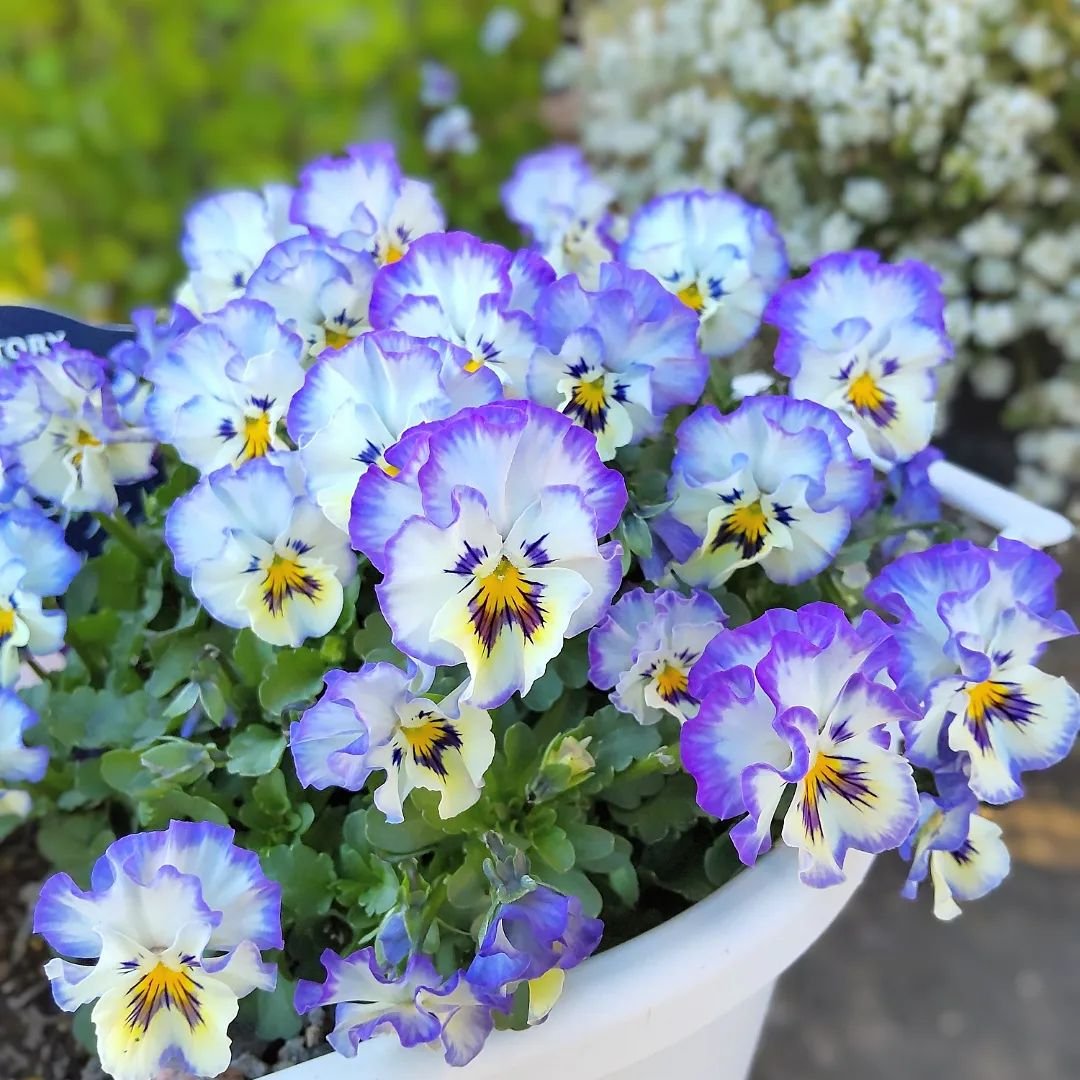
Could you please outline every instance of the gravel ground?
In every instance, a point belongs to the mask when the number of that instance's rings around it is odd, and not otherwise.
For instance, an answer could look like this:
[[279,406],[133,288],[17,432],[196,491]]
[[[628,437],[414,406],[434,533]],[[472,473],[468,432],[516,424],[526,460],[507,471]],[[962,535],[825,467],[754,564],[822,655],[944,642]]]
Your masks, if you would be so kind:
[[49,958],[44,944],[30,934],[30,912],[38,890],[38,880],[45,867],[25,837],[11,837],[0,846],[0,882],[5,883],[0,896],[0,1076],[5,1080],[75,1080],[81,1076],[85,1055],[71,1036],[69,1017],[55,1009],[40,966]]

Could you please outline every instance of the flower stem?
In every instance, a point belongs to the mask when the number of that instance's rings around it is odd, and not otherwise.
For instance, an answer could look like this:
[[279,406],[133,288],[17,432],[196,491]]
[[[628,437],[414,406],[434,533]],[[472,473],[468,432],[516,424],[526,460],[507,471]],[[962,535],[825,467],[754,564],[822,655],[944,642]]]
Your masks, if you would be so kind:
[[447,874],[443,876],[430,894],[424,907],[416,934],[414,948],[420,952],[423,948],[423,944],[434,921],[447,897]]
[[155,555],[151,548],[142,541],[134,528],[118,509],[112,516],[99,512],[93,515],[103,530],[112,538],[126,548],[142,562],[147,565],[153,565],[156,560]]
[[44,683],[49,682],[49,674],[36,660],[31,654],[25,654],[22,659],[38,677]]
[[92,680],[95,675],[104,675],[107,666],[98,662],[91,649],[69,622],[65,635],[65,646],[77,655],[88,673]]

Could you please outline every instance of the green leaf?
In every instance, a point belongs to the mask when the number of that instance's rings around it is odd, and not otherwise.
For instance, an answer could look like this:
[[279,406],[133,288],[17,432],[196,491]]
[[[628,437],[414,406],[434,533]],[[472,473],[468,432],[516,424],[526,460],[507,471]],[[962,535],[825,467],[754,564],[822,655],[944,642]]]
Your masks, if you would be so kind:
[[215,682],[209,679],[203,679],[198,686],[198,699],[205,715],[215,726],[220,726],[225,718],[228,706],[223,692]]
[[712,592],[714,596],[728,617],[725,626],[730,629],[744,625],[752,620],[753,614],[744,599],[738,595],[726,590],[719,589]]
[[57,807],[63,810],[73,810],[92,803],[96,803],[109,796],[112,790],[101,776],[101,758],[91,758],[86,760],[75,761],[70,764],[71,774],[70,787],[57,797]]
[[319,692],[328,667],[317,649],[306,648],[278,652],[258,689],[259,702],[271,715],[279,715],[286,707],[310,702]]
[[291,845],[278,845],[266,853],[262,860],[265,873],[282,886],[283,914],[291,921],[308,921],[326,914],[331,905],[336,875],[332,859],[325,853],[317,853],[297,840]]
[[533,846],[537,854],[553,869],[559,873],[565,873],[573,868],[576,856],[574,846],[563,829],[557,826],[553,826],[531,836]]
[[343,836],[347,843],[357,850],[365,852],[373,849],[389,855],[406,855],[416,853],[434,846],[446,838],[446,834],[441,830],[427,824],[420,815],[407,812],[405,820],[400,823],[388,823],[379,808],[372,806],[364,810],[359,810],[347,815],[343,828]]
[[97,1043],[95,1031],[91,1017],[94,1006],[91,1002],[77,1008],[72,1020],[72,1035],[89,1056],[97,1052]]
[[147,693],[156,698],[164,697],[181,682],[189,678],[203,651],[204,645],[203,638],[193,635],[171,637],[163,652],[155,658],[154,668],[146,683]]
[[166,719],[173,719],[185,716],[194,707],[199,695],[199,687],[194,683],[189,682],[184,685],[173,697],[163,710],[163,714]]
[[153,791],[158,782],[158,777],[140,761],[140,755],[137,751],[117,748],[106,752],[100,759],[100,768],[102,780],[117,792],[132,800],[142,797]]
[[589,656],[588,651],[588,635],[582,634],[564,644],[563,649],[553,663],[565,686],[575,689],[581,689],[588,685]]
[[463,862],[447,879],[447,898],[450,904],[459,909],[466,911],[487,907],[489,895],[489,884],[483,872],[483,862],[488,853],[486,849],[471,845],[467,849]]
[[707,878],[712,885],[719,886],[724,884],[743,868],[743,866],[729,834],[725,834],[715,840],[706,852],[704,859],[704,870]]
[[37,847],[51,864],[68,872],[81,885],[88,885],[90,867],[116,837],[109,825],[105,810],[80,813],[66,813],[49,815],[40,822],[37,829]]
[[251,789],[252,797],[257,805],[269,815],[284,815],[290,808],[290,801],[284,775],[280,770],[274,769],[257,779]]
[[547,874],[543,881],[567,895],[575,895],[581,900],[583,909],[587,916],[595,918],[600,914],[603,906],[603,899],[598,889],[580,869],[575,868],[566,873]]
[[178,784],[190,783],[210,773],[215,765],[206,747],[180,738],[171,738],[155,745],[141,754],[140,763],[160,779],[173,781]]
[[573,823],[565,826],[565,834],[572,845],[576,854],[576,863],[586,870],[598,869],[597,864],[602,864],[615,850],[616,836],[602,827],[584,823]]
[[524,790],[526,784],[535,772],[539,762],[541,747],[535,733],[528,725],[518,722],[510,726],[504,734],[502,742],[502,751],[506,766],[498,770],[497,778],[500,789],[510,795],[520,795]]
[[282,732],[273,730],[263,725],[255,724],[244,728],[232,737],[227,748],[228,759],[225,770],[235,775],[251,777],[261,776],[268,773],[278,765],[286,745],[286,737]]
[[259,991],[254,995],[256,1007],[255,1032],[259,1038],[271,1041],[290,1039],[299,1033],[303,1024],[303,1018],[297,1014],[293,1004],[296,983],[279,972],[275,990],[269,992]]
[[364,660],[370,661],[373,652],[392,648],[391,631],[385,619],[379,610],[375,610],[365,618],[362,628],[353,635],[352,644],[353,651]]
[[621,524],[624,537],[628,546],[633,553],[641,558],[646,558],[652,554],[653,546],[653,537],[648,525],[643,519],[635,514],[626,514],[623,519]]
[[244,628],[237,633],[232,655],[234,667],[246,685],[254,687],[259,685],[267,671],[273,664],[275,652],[272,646],[258,638],[250,629]]
[[223,825],[229,825],[229,817],[218,805],[209,799],[176,789],[172,789],[162,793],[149,796],[139,801],[137,810],[140,823],[144,829],[155,829],[166,828],[171,820],[184,819],[195,821],[210,821]]
[[389,911],[397,902],[401,887],[397,874],[389,863],[373,854],[364,855],[345,844],[341,851],[342,875],[337,884],[337,897],[347,908],[359,903],[369,916],[382,915]]
[[528,693],[522,699],[527,708],[535,712],[544,712],[556,702],[563,692],[563,682],[555,668],[554,664],[549,664],[547,670],[533,684]]
[[666,778],[658,793],[642,802],[638,807],[629,810],[612,808],[612,816],[633,835],[647,845],[656,843],[670,835],[680,835],[692,827],[701,816],[701,812],[696,802],[696,786],[692,778],[682,772]]
[[596,761],[597,769],[611,768],[616,774],[623,771],[635,761],[645,757],[661,745],[661,737],[656,726],[642,726],[632,717],[620,713],[612,706],[606,706],[584,722],[581,727],[582,733],[594,737],[588,749]]
[[151,739],[163,733],[167,722],[161,715],[159,705],[142,689],[122,695],[109,690],[95,690],[88,686],[81,686],[70,692],[56,692],[50,696],[47,715],[42,718],[50,733],[65,746],[93,749],[100,749],[112,746],[129,747],[145,739]]

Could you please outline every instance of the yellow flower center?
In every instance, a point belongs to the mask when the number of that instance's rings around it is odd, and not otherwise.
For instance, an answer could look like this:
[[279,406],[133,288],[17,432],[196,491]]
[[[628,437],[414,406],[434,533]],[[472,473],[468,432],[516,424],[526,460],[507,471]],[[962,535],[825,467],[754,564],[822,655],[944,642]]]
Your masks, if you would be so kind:
[[680,668],[666,662],[664,667],[656,674],[655,681],[658,694],[666,701],[670,702],[687,696],[688,684],[688,673]]
[[968,697],[968,712],[972,719],[977,722],[984,720],[988,713],[998,710],[1007,705],[1010,699],[1009,688],[1004,684],[988,680],[966,687],[966,693]]
[[300,595],[308,599],[314,598],[321,588],[321,584],[315,577],[308,573],[298,559],[281,556],[275,553],[263,579],[263,601],[272,614],[281,615],[286,601],[296,595]]
[[705,303],[704,298],[696,282],[692,283],[679,290],[676,294],[677,298],[686,306],[699,313],[703,310]]
[[71,463],[76,469],[80,468],[84,458],[84,448],[102,446],[102,442],[91,433],[81,428],[76,432],[70,445],[74,451],[71,458]]
[[761,551],[769,531],[769,521],[759,499],[736,508],[721,521],[711,548],[716,550],[726,544],[735,544],[741,546],[744,558],[750,559]]
[[401,259],[405,253],[404,249],[390,243],[386,249],[382,259],[383,265],[389,265],[395,263]]
[[541,586],[525,578],[516,566],[503,556],[493,572],[477,580],[478,589],[470,602],[471,620],[476,636],[490,653],[503,627],[517,625],[521,630],[526,640],[531,640],[534,634],[543,624],[545,614],[540,602]]
[[605,410],[607,403],[607,395],[603,376],[601,375],[591,380],[574,383],[571,396],[571,404],[579,410],[595,415],[599,415]]
[[239,462],[266,455],[271,447],[272,435],[269,415],[264,411],[252,417],[245,418],[241,435],[242,443],[238,458]]
[[334,349],[340,349],[349,343],[353,339],[348,333],[326,325],[324,328],[324,337],[326,347]]
[[156,1013],[161,1009],[172,1010],[181,1014],[192,1031],[204,1023],[198,995],[199,985],[186,967],[174,969],[160,961],[139,979],[128,993],[127,1000],[128,1011],[125,1022],[132,1035],[137,1039],[145,1035]]
[[449,720],[431,713],[421,712],[416,718],[421,722],[408,725],[401,725],[401,736],[415,763],[431,770],[444,778],[447,774],[444,758],[446,751],[462,749],[461,735]]
[[0,642],[4,641],[14,633],[15,627],[15,613],[14,609],[5,607],[0,607]]
[[477,356],[473,356],[464,366],[464,370],[468,373],[472,374],[480,370],[485,364],[483,357]]
[[830,794],[842,798],[856,807],[869,807],[879,796],[872,790],[864,769],[865,763],[858,759],[817,753],[804,778],[801,811],[802,820],[805,831],[811,836],[823,836],[823,827],[820,814],[821,804]]
[[864,413],[879,413],[885,406],[889,396],[875,381],[870,373],[864,371],[850,383],[847,392],[848,401],[858,411]]

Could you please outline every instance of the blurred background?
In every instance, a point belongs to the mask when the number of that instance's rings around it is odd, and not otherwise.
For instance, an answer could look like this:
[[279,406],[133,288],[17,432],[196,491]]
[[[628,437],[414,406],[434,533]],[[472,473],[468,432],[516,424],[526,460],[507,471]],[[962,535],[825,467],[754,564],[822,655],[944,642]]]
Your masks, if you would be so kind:
[[561,9],[559,0],[454,0],[275,0],[266,4],[236,0],[37,0],[0,6],[0,298],[31,297],[91,318],[124,318],[133,306],[168,302],[182,274],[177,246],[184,210],[197,196],[221,189],[293,181],[303,163],[361,140],[390,138],[405,168],[433,179],[455,225],[503,240],[514,238],[498,209],[498,189],[518,156],[546,142],[539,111],[543,65],[558,47]]
[[[185,206],[209,190],[291,180],[306,160],[373,137],[393,139],[406,170],[434,179],[452,225],[512,244],[517,239],[499,209],[498,190],[520,155],[557,139],[579,141],[630,210],[655,192],[689,184],[733,187],[775,212],[798,269],[823,251],[867,244],[894,258],[915,254],[944,273],[957,360],[939,440],[950,455],[1080,519],[1080,194],[1080,8],[1075,0],[459,0],[187,0],[5,0],[0,18],[0,303],[30,301],[97,320],[125,320],[132,306],[166,304],[182,274],[176,246]],[[947,927],[896,894],[903,875],[899,860],[885,858],[825,940],[789,974],[779,990],[755,1076],[760,1080],[867,1075],[889,1080],[946,1073],[955,1080],[1072,1080],[1080,1075],[1080,1037],[1073,1014],[1080,999],[1080,761],[1075,758],[1033,782],[1030,798],[999,815],[1015,857],[1012,881]],[[1080,563],[1067,551],[1063,606],[1078,611]],[[43,1014],[20,1025],[43,1046],[44,999],[25,1005]],[[732,362],[748,369],[769,363],[752,349]],[[59,1057],[41,1076],[78,1076]]]

